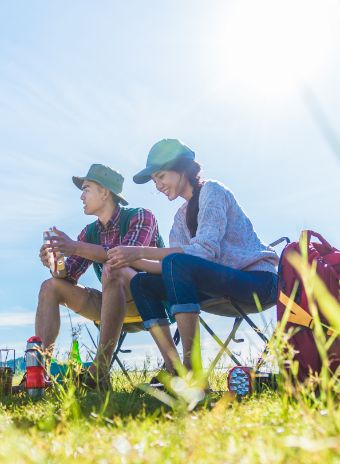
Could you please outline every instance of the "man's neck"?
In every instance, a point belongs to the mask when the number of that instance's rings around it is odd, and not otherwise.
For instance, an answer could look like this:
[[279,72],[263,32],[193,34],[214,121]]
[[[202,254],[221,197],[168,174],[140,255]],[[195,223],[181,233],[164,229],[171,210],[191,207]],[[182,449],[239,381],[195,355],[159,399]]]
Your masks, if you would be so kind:
[[98,218],[101,223],[105,226],[107,226],[106,225],[112,217],[118,206],[114,204],[109,204],[104,206],[102,211],[98,214]]

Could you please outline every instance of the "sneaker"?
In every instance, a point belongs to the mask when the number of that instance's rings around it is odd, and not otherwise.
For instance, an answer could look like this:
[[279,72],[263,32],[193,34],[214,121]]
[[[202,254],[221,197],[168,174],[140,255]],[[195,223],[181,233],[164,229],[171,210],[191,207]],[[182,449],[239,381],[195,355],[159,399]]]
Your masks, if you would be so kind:
[[86,371],[79,376],[79,385],[89,390],[99,390],[104,392],[112,389],[112,386],[110,380],[109,374],[99,379],[95,378],[89,371]]
[[164,384],[160,382],[156,376],[155,376],[153,377],[152,377],[148,385],[153,388],[159,389],[160,390],[164,390],[165,388]]

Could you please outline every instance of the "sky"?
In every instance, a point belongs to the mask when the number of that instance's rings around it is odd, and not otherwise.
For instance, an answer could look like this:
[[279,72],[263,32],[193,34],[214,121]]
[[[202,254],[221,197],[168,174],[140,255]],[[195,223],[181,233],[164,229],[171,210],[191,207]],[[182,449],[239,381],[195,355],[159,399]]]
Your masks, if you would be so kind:
[[[163,237],[167,238],[175,212],[183,201],[168,202],[150,183],[142,186],[133,183],[132,176],[145,166],[148,151],[155,142],[163,138],[180,138],[192,148],[203,167],[204,177],[219,180],[232,190],[263,241],[268,243],[283,235],[297,241],[301,229],[310,228],[317,231],[339,249],[340,147],[340,52],[340,0],[211,0],[118,1],[62,0],[55,2],[14,0],[0,4],[0,190],[1,208],[0,253],[2,263],[0,283],[0,348],[16,348],[18,357],[23,355],[26,341],[34,332],[34,317],[40,284],[50,276],[37,258],[43,231],[54,224],[75,239],[81,229],[95,218],[84,216],[79,192],[70,180],[73,175],[84,176],[92,163],[107,164],[125,176],[124,195],[132,206],[145,206],[155,212]],[[159,357],[149,333],[130,334],[126,345],[134,351],[122,357],[129,366],[140,365],[146,359],[154,366]],[[69,314],[62,308],[62,324],[57,350],[61,358],[69,348],[71,337]],[[206,319],[222,338],[231,324],[231,320],[207,315]],[[202,344],[205,363],[213,356],[217,348],[202,329]],[[92,347],[82,319],[72,314],[73,326],[81,325],[80,344]],[[272,328],[276,325],[274,307],[255,320]],[[91,268],[81,280],[81,284],[99,288]],[[233,346],[234,351],[248,357],[249,351],[247,343]],[[243,327],[244,336],[251,337],[249,330]],[[89,322],[88,329],[97,334]]]

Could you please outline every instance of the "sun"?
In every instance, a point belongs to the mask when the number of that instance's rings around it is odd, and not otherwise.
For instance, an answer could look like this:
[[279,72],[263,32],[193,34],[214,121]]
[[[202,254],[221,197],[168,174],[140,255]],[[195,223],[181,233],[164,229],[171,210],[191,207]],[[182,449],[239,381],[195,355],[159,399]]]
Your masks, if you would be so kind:
[[214,60],[216,60],[220,87],[231,83],[236,84],[243,88],[246,94],[274,96],[284,96],[302,83],[316,79],[325,69],[331,61],[331,52],[334,48],[332,31],[334,27],[334,19],[332,15],[331,0],[239,0],[230,3],[225,12],[219,20],[219,26],[215,35],[215,47]]

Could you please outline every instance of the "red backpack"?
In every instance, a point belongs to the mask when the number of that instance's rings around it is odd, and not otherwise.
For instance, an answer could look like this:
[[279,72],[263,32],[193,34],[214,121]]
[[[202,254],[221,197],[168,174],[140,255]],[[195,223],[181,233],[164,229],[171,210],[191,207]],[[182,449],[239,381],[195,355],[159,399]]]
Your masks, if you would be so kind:
[[[291,296],[295,282],[299,282],[294,302],[290,302],[291,310],[285,330],[299,325],[300,329],[288,340],[296,352],[294,357],[299,363],[298,380],[302,381],[307,378],[311,371],[318,374],[321,370],[322,362],[314,338],[314,334],[312,329],[313,321],[308,304],[306,293],[300,275],[290,263],[287,258],[291,251],[301,254],[299,242],[293,242],[286,246],[281,256],[278,272],[279,276],[277,311],[277,320],[281,320]],[[308,258],[309,264],[316,260],[316,270],[317,274],[327,286],[329,292],[339,301],[340,257],[340,251],[333,247],[318,233],[309,230],[303,232],[307,234]],[[330,368],[333,374],[340,364],[340,340],[338,336],[328,351],[328,355],[330,362]],[[330,326],[329,322],[320,310],[319,312],[320,321],[326,326]],[[311,242],[311,236],[316,237],[321,243]]]

